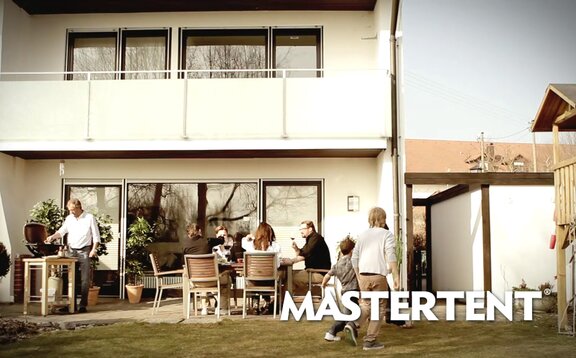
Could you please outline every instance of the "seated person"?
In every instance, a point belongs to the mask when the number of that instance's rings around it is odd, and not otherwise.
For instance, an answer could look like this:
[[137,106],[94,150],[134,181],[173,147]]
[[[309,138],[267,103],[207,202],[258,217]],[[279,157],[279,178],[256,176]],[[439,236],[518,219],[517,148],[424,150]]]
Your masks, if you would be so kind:
[[[319,269],[330,270],[331,266],[331,262],[329,249],[324,239],[320,234],[316,232],[314,222],[306,220],[301,223],[300,228],[300,233],[302,237],[306,239],[306,243],[302,248],[298,248],[295,242],[291,242],[297,256],[291,260],[293,264],[304,260],[306,269]],[[308,272],[304,270],[296,273],[293,278],[294,289],[294,293],[298,295],[304,295],[308,290]],[[320,273],[312,273],[312,282],[319,285],[323,280],[324,275]]]
[[[249,234],[242,239],[242,247],[247,252],[272,252],[276,253],[276,257],[277,267],[280,267],[281,261],[280,257],[281,247],[275,240],[275,234],[273,228],[268,224],[262,221],[257,229],[255,235]],[[262,295],[265,305],[260,312],[262,314],[272,314],[271,296],[267,295]],[[264,281],[254,282],[254,285],[261,285],[265,286],[274,285],[274,282]],[[281,275],[279,279],[282,279]]]
[[[202,230],[198,224],[189,224],[187,227],[187,237],[183,242],[183,251],[184,255],[190,254],[191,255],[209,254],[212,252],[212,248],[223,243],[223,239],[205,239],[202,235]],[[221,293],[222,297],[230,297],[230,283],[231,281],[229,275],[225,275],[220,278],[221,288]],[[207,313],[206,297],[202,297],[201,301],[202,307],[201,315],[206,315]],[[224,299],[220,308],[228,311],[230,302]]]
[[231,249],[234,243],[233,237],[229,235],[226,227],[222,226],[218,226],[215,228],[216,234],[216,239],[224,241],[217,246],[215,251],[217,255],[221,258],[228,260],[226,261],[231,261]]

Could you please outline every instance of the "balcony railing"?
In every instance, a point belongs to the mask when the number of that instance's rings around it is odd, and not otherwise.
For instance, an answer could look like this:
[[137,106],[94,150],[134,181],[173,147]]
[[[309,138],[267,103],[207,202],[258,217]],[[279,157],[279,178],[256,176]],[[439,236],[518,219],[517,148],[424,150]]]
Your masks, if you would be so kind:
[[387,70],[294,70],[157,71],[0,73],[0,141],[91,140],[136,140],[290,138],[380,138],[388,136],[390,120],[390,88]]

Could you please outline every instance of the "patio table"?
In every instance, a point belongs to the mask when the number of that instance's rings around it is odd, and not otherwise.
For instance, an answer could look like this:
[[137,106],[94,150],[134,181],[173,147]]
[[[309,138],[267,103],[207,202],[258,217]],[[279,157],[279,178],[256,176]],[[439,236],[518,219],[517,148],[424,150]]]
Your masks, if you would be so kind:
[[28,304],[31,303],[31,298],[36,296],[31,296],[31,270],[41,270],[41,292],[40,299],[42,316],[46,316],[48,312],[48,295],[49,297],[48,286],[49,276],[52,269],[60,272],[67,271],[68,277],[67,301],[53,301],[54,304],[62,304],[66,302],[70,313],[74,313],[75,287],[75,270],[76,258],[56,257],[49,256],[40,258],[27,258],[23,259],[24,265],[24,291],[23,314],[28,315]]

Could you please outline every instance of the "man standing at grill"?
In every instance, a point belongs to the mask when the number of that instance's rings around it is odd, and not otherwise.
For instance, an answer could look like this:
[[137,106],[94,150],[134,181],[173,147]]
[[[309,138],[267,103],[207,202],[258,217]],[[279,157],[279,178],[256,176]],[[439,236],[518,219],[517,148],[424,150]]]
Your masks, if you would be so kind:
[[[83,211],[81,202],[77,199],[70,199],[67,204],[67,209],[71,212],[66,218],[61,228],[56,231],[53,235],[47,237],[46,242],[51,242],[55,239],[61,238],[68,233],[67,243],[71,256],[77,258],[80,270],[81,278],[81,298],[78,312],[83,313],[88,312],[86,308],[88,299],[88,295],[90,284],[91,258],[96,256],[97,248],[100,242],[100,235],[95,217],[91,214]],[[76,308],[76,301],[74,305]],[[78,291],[76,286],[76,292]]]

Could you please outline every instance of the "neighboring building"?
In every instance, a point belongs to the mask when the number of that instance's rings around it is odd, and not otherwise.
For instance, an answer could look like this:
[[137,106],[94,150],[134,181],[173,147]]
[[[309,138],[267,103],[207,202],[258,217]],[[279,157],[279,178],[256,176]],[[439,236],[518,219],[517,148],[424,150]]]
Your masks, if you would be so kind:
[[[482,150],[480,142],[470,141],[430,140],[416,139],[405,139],[406,151],[406,172],[481,172]],[[552,144],[512,143],[497,143],[487,142],[484,149],[484,160],[485,172],[548,172],[552,170]],[[536,154],[536,170],[534,170],[534,150]]]
[[[205,229],[205,236],[213,236],[215,225],[229,225],[231,233],[253,231],[263,219],[274,227],[285,256],[294,256],[289,237],[298,235],[298,223],[311,218],[328,241],[334,260],[337,244],[346,234],[364,229],[369,208],[379,204],[393,216],[392,187],[393,166],[389,150],[391,131],[390,31],[392,14],[392,0],[298,1],[230,1],[226,0],[170,1],[96,1],[0,0],[0,239],[15,257],[28,252],[22,242],[22,228],[34,203],[54,197],[63,205],[69,197],[79,197],[86,209],[113,216],[117,239],[111,244],[97,276],[105,294],[122,295],[124,244],[127,226],[137,214],[157,224],[157,241],[151,248],[161,254],[164,263],[176,263],[187,222],[199,222]],[[0,301],[12,300],[13,277],[0,285]],[[348,211],[347,196],[359,197],[359,211]]]

